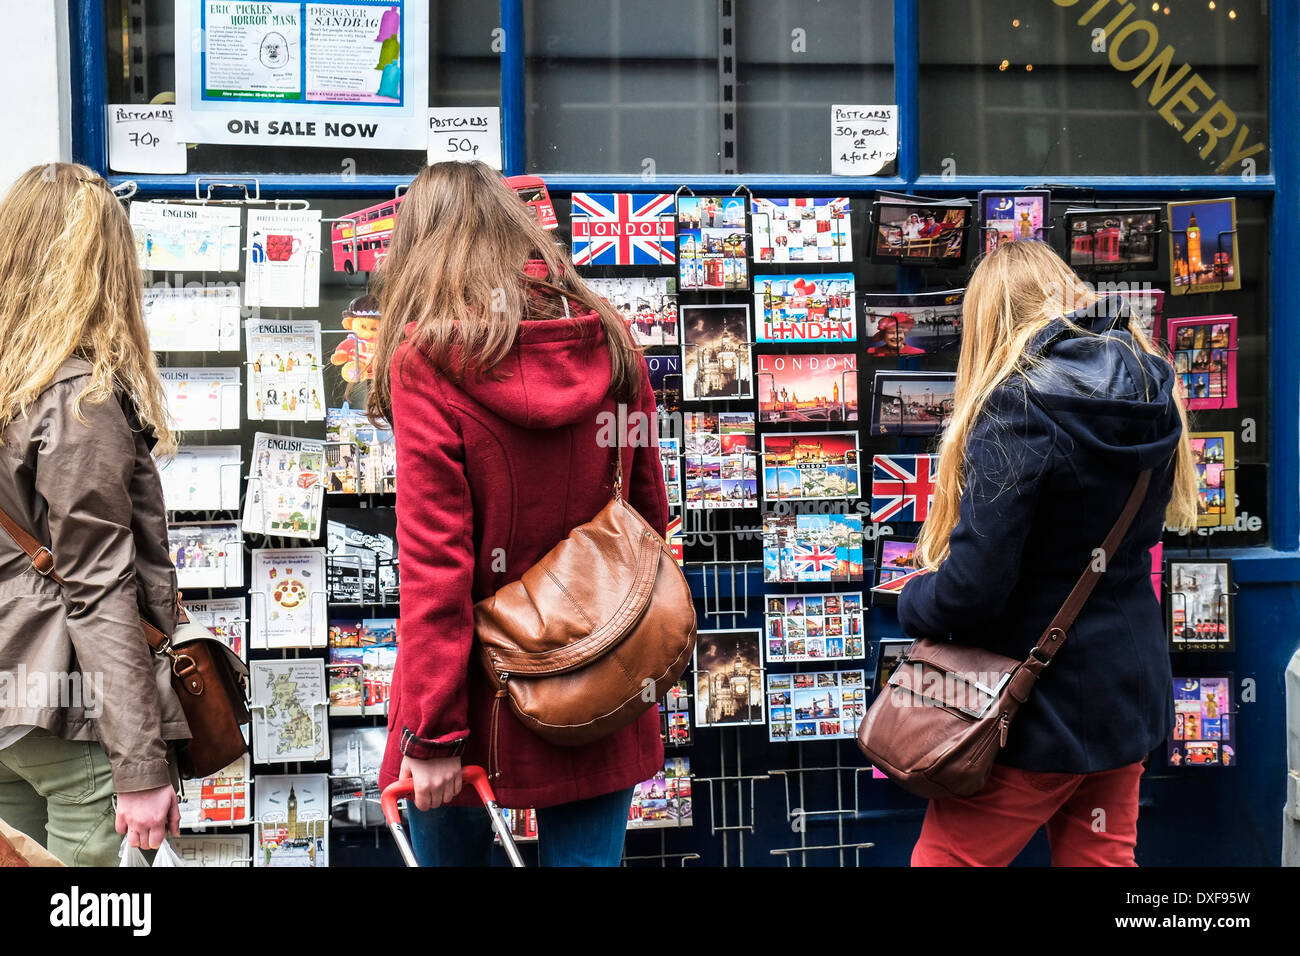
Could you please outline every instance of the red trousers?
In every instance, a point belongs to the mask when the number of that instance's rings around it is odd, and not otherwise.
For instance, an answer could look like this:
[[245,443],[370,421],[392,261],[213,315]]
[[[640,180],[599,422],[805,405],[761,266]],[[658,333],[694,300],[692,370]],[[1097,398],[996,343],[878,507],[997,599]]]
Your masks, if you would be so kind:
[[1112,770],[1085,774],[1031,772],[995,764],[988,784],[974,796],[931,799],[911,861],[912,866],[1007,866],[1021,851],[1041,826],[1046,825],[1054,866],[1135,866],[1139,781],[1144,765],[1136,763]]

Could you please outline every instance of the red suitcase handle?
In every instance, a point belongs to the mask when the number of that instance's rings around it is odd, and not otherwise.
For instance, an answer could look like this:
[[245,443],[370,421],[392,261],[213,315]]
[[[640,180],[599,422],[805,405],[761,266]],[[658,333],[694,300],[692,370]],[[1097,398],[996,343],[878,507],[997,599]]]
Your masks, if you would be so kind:
[[[470,784],[478,794],[491,819],[492,824],[513,867],[523,867],[524,863],[503,814],[498,805],[484,768],[474,765],[462,766],[462,782]],[[384,789],[381,798],[381,806],[385,820],[396,841],[400,853],[406,865],[412,867],[418,866],[417,860],[405,834],[398,805],[399,800],[410,797],[415,790],[412,778],[405,778],[394,783]]]

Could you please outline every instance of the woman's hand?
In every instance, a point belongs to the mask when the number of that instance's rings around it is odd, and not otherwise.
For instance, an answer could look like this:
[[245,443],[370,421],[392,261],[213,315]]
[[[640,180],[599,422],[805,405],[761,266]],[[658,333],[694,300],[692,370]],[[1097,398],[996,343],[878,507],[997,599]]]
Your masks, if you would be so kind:
[[159,848],[167,835],[179,835],[180,816],[176,791],[169,784],[150,790],[117,794],[116,832],[126,836],[127,846],[151,850]]
[[411,778],[414,782],[413,798],[417,808],[422,811],[436,808],[451,801],[460,791],[462,786],[461,760],[459,756],[423,760],[403,755],[399,775],[400,779]]

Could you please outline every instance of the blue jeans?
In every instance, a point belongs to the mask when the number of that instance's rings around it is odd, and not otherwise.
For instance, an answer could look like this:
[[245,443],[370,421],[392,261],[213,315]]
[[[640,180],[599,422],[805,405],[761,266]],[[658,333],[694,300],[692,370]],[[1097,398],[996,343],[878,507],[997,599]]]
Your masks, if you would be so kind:
[[[537,826],[540,864],[545,867],[614,867],[620,864],[629,811],[634,787],[601,796],[539,809]],[[488,814],[483,807],[443,807],[422,812],[408,803],[408,829],[412,847],[422,867],[491,866],[493,832]]]

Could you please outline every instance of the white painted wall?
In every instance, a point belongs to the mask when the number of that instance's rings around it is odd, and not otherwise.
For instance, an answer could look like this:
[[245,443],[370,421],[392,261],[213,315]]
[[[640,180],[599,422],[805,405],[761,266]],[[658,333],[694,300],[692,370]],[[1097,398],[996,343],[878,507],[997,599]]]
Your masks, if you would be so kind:
[[21,15],[6,17],[6,28],[0,31],[0,90],[4,91],[3,115],[7,132],[0,154],[0,193],[6,191],[17,176],[34,164],[70,159],[71,152],[71,101],[69,79],[68,5],[66,0],[0,0],[0,8],[21,7]]

